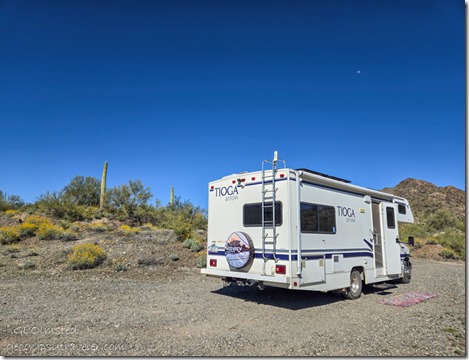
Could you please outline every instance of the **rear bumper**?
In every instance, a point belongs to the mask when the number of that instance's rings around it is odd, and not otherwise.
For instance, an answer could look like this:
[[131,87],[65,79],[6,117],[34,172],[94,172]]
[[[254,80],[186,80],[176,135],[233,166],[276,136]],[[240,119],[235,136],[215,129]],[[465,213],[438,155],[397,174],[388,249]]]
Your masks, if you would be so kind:
[[290,285],[290,277],[286,276],[272,275],[272,276],[257,274],[220,270],[204,268],[205,269],[201,269],[201,273],[211,277],[224,278],[229,278],[242,279],[253,280],[258,282],[280,284],[285,284]]

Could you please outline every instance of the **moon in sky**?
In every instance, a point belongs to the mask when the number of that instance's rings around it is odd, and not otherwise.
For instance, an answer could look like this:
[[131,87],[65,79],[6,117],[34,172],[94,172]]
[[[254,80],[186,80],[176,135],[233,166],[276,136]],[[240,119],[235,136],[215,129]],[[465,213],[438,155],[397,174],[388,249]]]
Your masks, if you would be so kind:
[[361,70],[357,70],[356,72],[357,74],[361,74]]

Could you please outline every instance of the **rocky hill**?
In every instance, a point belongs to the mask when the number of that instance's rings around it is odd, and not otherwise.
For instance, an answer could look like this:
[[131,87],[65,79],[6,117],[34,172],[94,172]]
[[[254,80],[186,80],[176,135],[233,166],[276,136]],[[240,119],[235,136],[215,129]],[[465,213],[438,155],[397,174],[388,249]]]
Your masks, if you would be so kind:
[[408,178],[392,188],[386,188],[382,191],[406,198],[410,203],[415,219],[415,224],[401,224],[399,228],[402,239],[412,236],[416,239],[416,246],[413,252],[414,256],[427,257],[436,259],[465,260],[465,225],[465,191],[459,189],[452,186],[438,187],[431,183],[426,181]]
[[447,210],[460,220],[465,219],[465,191],[459,189],[452,186],[438,187],[429,182],[412,178],[408,178],[392,188],[386,188],[381,191],[404,197],[409,201],[414,212],[421,215],[429,215],[441,210]]

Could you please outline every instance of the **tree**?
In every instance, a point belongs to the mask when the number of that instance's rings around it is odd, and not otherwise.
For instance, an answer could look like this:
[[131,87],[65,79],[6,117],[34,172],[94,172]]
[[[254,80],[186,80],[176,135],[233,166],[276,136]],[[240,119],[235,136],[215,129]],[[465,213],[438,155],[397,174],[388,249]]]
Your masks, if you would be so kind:
[[7,204],[16,209],[21,207],[26,204],[25,203],[23,199],[20,196],[16,195],[12,195],[8,197]]
[[17,209],[25,205],[24,201],[20,196],[16,195],[11,195],[7,197],[7,194],[6,194],[0,190],[0,211],[10,210],[13,209]]
[[68,185],[63,188],[62,194],[66,200],[75,205],[94,206],[99,206],[101,185],[99,180],[93,177],[75,176]]
[[149,210],[148,202],[153,196],[151,193],[149,188],[146,188],[140,180],[129,180],[128,185],[117,186],[109,190],[108,194],[110,207],[118,213],[123,219],[131,222],[132,223],[141,223],[146,211]]

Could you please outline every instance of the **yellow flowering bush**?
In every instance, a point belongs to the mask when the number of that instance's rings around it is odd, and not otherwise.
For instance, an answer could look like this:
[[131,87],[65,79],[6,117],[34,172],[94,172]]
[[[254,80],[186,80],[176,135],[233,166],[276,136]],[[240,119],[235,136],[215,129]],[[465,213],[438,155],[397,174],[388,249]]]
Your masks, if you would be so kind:
[[122,225],[119,229],[120,232],[127,236],[132,236],[137,234],[140,232],[140,228],[136,227],[132,227],[127,225]]
[[106,254],[102,248],[95,244],[87,243],[78,245],[72,248],[72,252],[67,255],[67,262],[72,269],[85,269],[92,268],[97,266],[106,258]]
[[45,223],[41,224],[36,232],[36,236],[41,240],[49,240],[60,239],[64,237],[65,236],[65,232],[61,227],[51,224],[50,224]]
[[6,210],[4,213],[6,216],[11,217],[15,216],[18,212],[17,210]]
[[38,228],[39,227],[35,224],[29,223],[22,223],[22,224],[18,226],[19,231],[21,236],[25,236],[23,237],[30,236],[34,236],[35,233]]
[[112,230],[112,228],[104,223],[100,222],[95,222],[90,225],[89,228],[90,229],[96,232],[107,232]]
[[37,226],[38,227],[44,224],[53,225],[52,221],[48,218],[43,216],[37,215],[30,215],[25,218],[24,223],[33,224]]
[[159,228],[156,226],[150,223],[145,223],[141,228],[141,230],[150,231],[157,231]]
[[20,241],[21,233],[19,227],[15,226],[7,226],[3,227],[0,227],[0,243],[3,244],[9,244],[14,243]]

